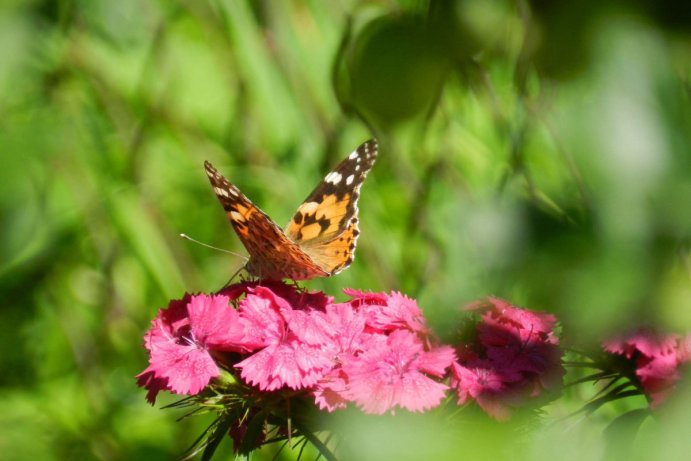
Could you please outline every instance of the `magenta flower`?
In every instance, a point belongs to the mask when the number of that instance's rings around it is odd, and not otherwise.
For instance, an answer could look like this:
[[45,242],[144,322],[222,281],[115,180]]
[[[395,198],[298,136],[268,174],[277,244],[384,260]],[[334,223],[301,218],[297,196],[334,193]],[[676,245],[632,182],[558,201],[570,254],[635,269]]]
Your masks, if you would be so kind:
[[448,387],[429,376],[442,377],[447,369],[453,362],[455,355],[451,347],[445,346],[426,351],[422,342],[414,333],[404,330],[397,330],[388,335],[370,335],[366,350],[344,363],[343,372],[347,379],[347,384],[344,396],[349,400],[353,401],[366,413],[381,414],[398,406],[414,412],[426,410],[438,405],[443,398]]
[[560,362],[561,353],[558,347],[559,342],[554,332],[556,319],[552,314],[541,313],[515,307],[503,300],[494,297],[471,304],[467,309],[482,312],[481,320],[475,327],[477,336],[474,342],[467,345],[451,372],[451,385],[456,388],[459,404],[465,404],[471,400],[475,400],[483,410],[496,419],[505,420],[511,417],[511,408],[523,406],[541,395],[545,391],[553,391],[559,388],[564,372]]
[[[234,366],[240,369],[242,378],[249,383],[257,386],[262,390],[270,391],[285,387],[298,389],[314,385],[332,366],[331,341],[330,329],[323,312],[296,302],[313,300],[314,298],[306,294],[304,298],[290,294],[286,300],[270,289],[262,286],[258,286],[250,290],[246,297],[240,302],[239,309],[240,316],[245,327],[246,339],[257,351]],[[290,300],[297,304],[291,306]]]
[[556,323],[556,318],[550,314],[532,311],[515,307],[504,300],[492,297],[471,303],[464,310],[483,312],[482,322],[478,325],[479,339],[481,343],[487,346],[502,347],[515,347],[526,342],[552,344],[556,346],[559,342],[553,331]]
[[344,372],[339,368],[334,368],[322,377],[320,381],[316,384],[312,393],[315,399],[315,402],[320,409],[332,412],[338,409],[346,408],[348,400],[345,396],[347,389],[347,378]]
[[622,355],[635,366],[635,373],[644,392],[651,401],[651,407],[655,408],[665,401],[681,377],[679,370],[681,364],[690,360],[689,351],[689,337],[683,338],[673,334],[660,334],[648,329],[642,329],[630,335],[616,338],[606,341],[603,346],[606,351],[616,355]]
[[365,293],[353,290],[346,290],[353,299],[348,302],[327,307],[327,318],[336,333],[333,337],[335,367],[321,379],[314,390],[315,400],[319,407],[330,411],[344,407],[348,401],[354,402],[366,413],[380,414],[398,407],[414,411],[423,411],[439,404],[447,387],[434,379],[442,377],[456,357],[451,347],[430,347],[429,330],[415,301],[398,293]]
[[207,386],[210,380],[220,374],[219,369],[211,355],[212,350],[229,351],[242,349],[243,332],[237,312],[230,306],[227,296],[185,295],[184,299],[171,301],[168,308],[160,311],[157,317],[153,320],[151,329],[145,334],[145,346],[149,352],[149,365],[138,377],[138,384],[148,389],[147,399],[153,404],[158,391],[165,389],[175,393],[195,395]]
[[504,404],[503,399],[507,392],[511,381],[507,380],[506,375],[497,369],[491,362],[478,359],[468,363],[468,366],[463,366],[458,363],[454,363],[451,370],[452,383],[456,383],[459,405],[464,405],[473,399],[488,414],[501,421],[509,419],[511,415],[509,408]]
[[329,305],[333,303],[333,298],[328,296],[322,292],[312,292],[306,291],[294,284],[288,284],[283,282],[266,280],[262,281],[242,282],[225,287],[219,294],[228,295],[232,301],[253,291],[256,287],[262,287],[269,290],[281,298],[287,301],[290,306],[298,306],[303,309],[311,308],[312,309],[323,310]]
[[[295,400],[291,415],[298,422],[304,398],[313,398],[317,408],[333,411],[352,402],[368,413],[379,414],[401,408],[415,412],[424,411],[438,405],[443,399],[448,386],[442,382],[448,369],[455,360],[455,353],[450,346],[435,346],[421,311],[415,301],[399,293],[368,293],[349,291],[351,301],[336,304],[323,293],[310,293],[288,284],[277,282],[244,282],[226,288],[218,295],[186,296],[159,313],[145,339],[150,358],[148,368],[138,376],[139,385],[148,389],[147,399],[153,403],[159,390],[198,396],[183,402],[217,410],[220,414],[209,437],[228,434],[241,454],[265,443],[269,434],[299,434],[289,426],[280,426],[286,415],[286,403]],[[201,393],[221,372],[223,368],[228,379],[216,380],[212,392]]]
[[334,332],[332,339],[332,356],[334,367],[318,382],[313,391],[315,401],[320,409],[326,409],[331,412],[338,408],[345,408],[348,401],[345,397],[347,378],[340,365],[363,352],[370,334],[364,334],[365,328],[365,317],[360,311],[355,309],[349,302],[327,306],[326,311],[326,317]]
[[383,331],[394,330],[402,328],[421,333],[427,334],[428,330],[421,310],[417,305],[416,301],[398,292],[393,292],[389,295],[382,293],[368,293],[357,290],[351,290],[345,289],[345,293],[353,298],[349,303],[361,310],[366,317],[368,326],[377,331]]
[[343,361],[345,356],[358,354],[364,350],[368,335],[365,334],[366,322],[366,317],[360,309],[356,309],[349,303],[341,303],[328,306],[326,310],[326,319],[332,329],[332,336],[335,358],[338,361]]

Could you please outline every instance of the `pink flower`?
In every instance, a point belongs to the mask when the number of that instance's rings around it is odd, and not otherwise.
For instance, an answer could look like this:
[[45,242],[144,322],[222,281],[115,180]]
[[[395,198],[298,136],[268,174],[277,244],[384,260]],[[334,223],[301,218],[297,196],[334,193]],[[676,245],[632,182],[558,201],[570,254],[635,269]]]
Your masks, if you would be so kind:
[[161,310],[152,323],[152,327],[145,336],[145,346],[149,352],[149,367],[138,376],[138,384],[148,389],[147,399],[153,404],[158,391],[165,389],[180,394],[196,394],[206,387],[211,379],[219,375],[219,369],[211,355],[214,350],[225,351],[241,349],[243,333],[237,312],[230,305],[226,296],[186,295],[180,300],[172,300],[167,310]]
[[[149,390],[147,398],[153,402],[159,390],[170,390],[177,393],[197,394],[220,374],[219,363],[231,373],[237,368],[240,379],[262,391],[290,389],[312,395],[320,408],[332,411],[353,402],[369,413],[382,413],[399,407],[413,411],[423,411],[439,404],[448,386],[440,382],[455,359],[454,350],[448,346],[434,347],[421,311],[415,301],[399,293],[366,293],[350,290],[351,301],[334,305],[332,298],[320,293],[309,293],[294,286],[278,282],[247,282],[227,287],[217,296],[199,295],[172,302],[167,310],[161,311],[146,336],[146,345],[150,353],[150,366],[138,376],[139,384]],[[261,392],[255,395],[261,403]]]
[[451,347],[432,348],[428,334],[429,330],[415,301],[398,293],[365,293],[353,290],[345,290],[354,299],[327,307],[326,315],[335,332],[332,341],[335,367],[318,382],[313,392],[318,407],[330,411],[345,407],[348,401],[354,402],[366,412],[380,414],[398,407],[414,411],[422,411],[438,405],[448,387],[434,378],[441,378],[456,356]]
[[343,393],[346,398],[355,402],[366,413],[381,414],[398,406],[414,412],[427,410],[439,404],[443,398],[447,386],[434,380],[429,376],[442,377],[455,358],[452,348],[445,346],[426,351],[422,342],[414,333],[404,330],[397,330],[388,335],[371,335],[367,347],[360,355],[353,357],[343,365],[343,371],[347,378],[347,388]]
[[257,351],[236,365],[241,371],[242,378],[263,390],[271,391],[284,387],[299,389],[313,385],[332,367],[329,327],[322,312],[303,305],[291,305],[290,301],[311,301],[316,299],[307,295],[303,298],[287,292],[288,299],[282,298],[273,291],[263,286],[257,286],[240,302],[239,313],[245,327],[246,339]]
[[313,392],[316,402],[320,409],[326,409],[331,412],[338,408],[345,408],[348,400],[344,396],[347,386],[347,378],[340,365],[362,352],[366,346],[370,334],[365,334],[365,317],[360,310],[356,310],[349,302],[327,306],[326,311],[326,319],[333,329],[332,345],[333,349],[332,354],[334,366],[317,384]]
[[492,297],[470,304],[465,310],[484,311],[483,322],[478,328],[481,337],[480,341],[486,345],[491,345],[494,341],[499,346],[505,346],[509,342],[517,342],[522,343],[526,341],[536,342],[537,341],[549,344],[559,344],[553,330],[557,320],[553,315],[519,308],[510,305],[507,301]]
[[481,360],[477,360],[466,366],[454,363],[451,370],[452,383],[457,389],[459,406],[465,404],[474,399],[484,411],[498,420],[503,421],[510,419],[511,412],[508,407],[503,403],[502,398],[507,391],[509,383],[516,380],[507,380],[505,375],[498,370],[489,362]]
[[335,350],[334,352],[337,360],[342,359],[341,355],[356,354],[363,350],[367,335],[364,334],[366,326],[366,319],[361,310],[355,308],[349,303],[333,304],[326,308],[326,319],[332,329],[333,335],[332,339]]
[[619,337],[606,341],[603,346],[606,351],[614,354],[623,356],[635,365],[635,373],[643,390],[650,400],[653,408],[659,406],[670,394],[681,377],[679,370],[679,366],[690,359],[688,351],[689,343],[689,338],[681,338],[677,335],[671,334],[660,334],[648,329],[643,329],[624,337]]
[[398,292],[392,292],[388,295],[384,293],[367,293],[356,290],[344,290],[345,293],[353,298],[349,303],[354,307],[362,311],[366,318],[366,323],[372,330],[384,332],[403,328],[426,335],[429,331],[421,310],[417,305],[416,301]]
[[352,298],[351,303],[355,307],[365,304],[369,305],[374,304],[378,304],[384,306],[386,305],[388,297],[385,293],[381,293],[367,292],[360,290],[347,288],[342,290],[344,293]]
[[456,388],[459,405],[474,399],[490,416],[503,421],[510,417],[512,407],[524,406],[547,390],[552,391],[560,386],[564,371],[560,362],[561,353],[558,347],[559,342],[554,332],[556,319],[552,314],[541,313],[515,307],[502,299],[488,298],[472,304],[465,309],[482,312],[481,320],[475,327],[477,336],[474,343],[465,345],[466,349],[451,371],[451,385]]
[[271,281],[265,280],[263,281],[244,282],[228,286],[222,290],[219,294],[227,295],[232,299],[236,299],[243,295],[250,293],[257,287],[262,287],[269,290],[278,296],[287,301],[289,305],[305,309],[310,308],[312,309],[323,310],[329,305],[333,303],[333,298],[328,296],[322,292],[312,292],[306,291],[294,284],[289,284],[278,281]]
[[337,409],[341,409],[346,408],[348,401],[346,397],[346,393],[348,389],[347,382],[347,377],[344,371],[340,368],[335,368],[323,376],[321,380],[317,383],[313,391],[315,402],[320,409],[332,412]]
[[149,367],[137,376],[137,385],[144,388],[148,391],[145,399],[152,405],[154,405],[158,392],[165,390],[170,390],[170,386],[168,384],[168,379],[164,378],[156,377],[155,373],[156,372]]

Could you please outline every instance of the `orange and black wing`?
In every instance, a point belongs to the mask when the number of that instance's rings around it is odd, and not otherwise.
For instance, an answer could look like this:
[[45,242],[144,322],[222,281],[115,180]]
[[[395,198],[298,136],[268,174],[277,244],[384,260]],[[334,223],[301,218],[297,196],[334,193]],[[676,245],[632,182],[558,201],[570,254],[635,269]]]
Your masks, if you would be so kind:
[[374,164],[378,154],[378,146],[376,140],[369,140],[361,145],[331,171],[309,195],[299,208],[285,229],[286,236],[294,242],[323,270],[330,276],[349,266],[352,261],[359,232],[358,225],[358,201],[362,184]]
[[209,162],[205,162],[205,169],[214,192],[222,206],[233,228],[250,255],[250,259],[246,267],[247,271],[252,275],[262,279],[270,279],[279,280],[285,278],[296,280],[307,279],[318,276],[325,276],[330,275],[312,261],[310,257],[303,252],[298,244],[287,237],[281,228],[277,225],[262,211],[249,200],[241,191],[218,172]]

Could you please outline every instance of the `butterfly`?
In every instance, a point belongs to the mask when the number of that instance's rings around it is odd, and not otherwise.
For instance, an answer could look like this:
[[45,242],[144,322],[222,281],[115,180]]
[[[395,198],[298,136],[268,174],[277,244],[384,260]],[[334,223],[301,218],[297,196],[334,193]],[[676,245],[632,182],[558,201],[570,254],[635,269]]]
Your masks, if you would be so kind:
[[265,280],[280,280],[284,279],[301,280],[335,275],[352,264],[357,239],[359,235],[357,204],[362,184],[374,164],[378,154],[377,140],[369,140],[362,144],[339,164],[320,182],[299,207],[285,229],[281,229],[272,219],[255,205],[234,185],[224,177],[207,161],[204,165],[209,181],[231,224],[250,256],[245,268],[250,275]]

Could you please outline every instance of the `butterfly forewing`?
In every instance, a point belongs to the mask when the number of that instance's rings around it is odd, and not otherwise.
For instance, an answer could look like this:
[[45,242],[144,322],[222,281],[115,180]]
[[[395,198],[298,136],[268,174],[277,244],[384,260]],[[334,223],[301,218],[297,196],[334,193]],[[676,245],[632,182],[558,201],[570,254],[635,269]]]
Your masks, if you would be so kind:
[[306,279],[318,276],[325,276],[330,274],[320,268],[302,251],[296,243],[290,241],[281,229],[262,211],[255,205],[235,186],[219,173],[209,162],[205,162],[205,168],[212,187],[236,233],[250,255],[250,259],[246,267],[249,273],[262,279],[279,279],[288,278],[296,280]]
[[313,245],[329,241],[343,232],[351,225],[351,219],[357,217],[358,210],[357,206],[361,186],[377,157],[378,149],[375,139],[362,144],[328,174],[307,197],[286,227],[286,233],[289,238],[303,246]]
[[361,145],[329,173],[317,186],[300,206],[294,216],[286,227],[286,235],[300,246],[314,262],[330,274],[334,274],[349,266],[352,261],[359,231],[358,226],[358,202],[361,186],[377,158],[378,148],[376,140],[369,140]]

